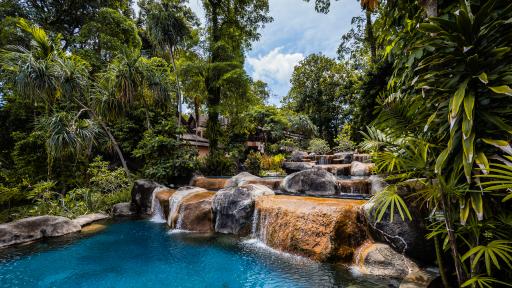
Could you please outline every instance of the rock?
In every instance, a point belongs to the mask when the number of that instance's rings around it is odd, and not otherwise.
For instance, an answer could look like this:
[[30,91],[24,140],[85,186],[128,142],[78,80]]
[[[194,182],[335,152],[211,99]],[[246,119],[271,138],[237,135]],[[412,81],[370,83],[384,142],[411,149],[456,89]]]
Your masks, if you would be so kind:
[[7,246],[31,241],[47,237],[54,237],[80,231],[81,229],[80,225],[65,217],[44,215],[44,216],[30,217],[0,225],[0,248]]
[[315,165],[315,168],[325,170],[333,174],[333,175],[344,176],[348,176],[350,175],[350,171],[351,165],[349,164],[328,164],[324,165]]
[[218,232],[227,234],[227,233],[243,235],[247,235],[249,233],[253,216],[254,208],[254,202],[256,198],[265,195],[274,195],[274,192],[266,186],[254,184],[248,184],[233,188],[227,188],[217,191],[213,200],[213,209],[215,220],[215,231]]
[[369,163],[371,160],[371,155],[369,154],[353,154],[353,161],[356,161],[365,163]]
[[335,195],[337,188],[337,178],[327,171],[320,169],[310,169],[291,174],[285,177],[280,188],[283,192],[298,194],[317,195]]
[[418,266],[412,261],[403,255],[399,254],[386,244],[367,242],[356,250],[354,262],[359,271],[364,274],[368,274],[376,276],[383,276],[388,277],[403,278],[408,275],[408,274],[419,270]]
[[167,223],[171,228],[176,228],[176,226],[179,214],[181,204],[184,199],[189,196],[200,193],[208,192],[207,190],[202,188],[190,186],[181,187],[174,192],[169,199],[169,210],[168,214]]
[[342,159],[343,164],[350,164],[352,162],[354,153],[352,152],[339,152],[334,154],[338,159]]
[[151,214],[152,210],[153,192],[155,188],[166,187],[153,181],[141,179],[134,181],[131,193],[132,198],[131,203],[132,207],[131,210],[140,215],[145,214]]
[[295,151],[292,152],[288,160],[292,162],[300,162],[304,161],[304,159],[308,157],[308,153],[307,152],[295,150]]
[[373,200],[364,205],[365,215],[368,225],[370,233],[375,240],[381,242],[388,244],[396,251],[404,254],[424,264],[432,264],[435,259],[435,251],[432,241],[426,239],[425,236],[428,232],[427,225],[424,220],[428,216],[428,212],[421,209],[418,203],[406,197],[403,197],[412,216],[412,221],[407,218],[403,221],[395,208],[395,214],[392,223],[390,220],[389,210],[385,213],[380,222],[377,222],[376,215],[376,210]]
[[82,227],[90,224],[93,222],[105,219],[110,217],[109,215],[101,213],[92,213],[94,214],[89,214],[81,216],[73,220],[73,222],[74,222]]
[[103,230],[107,228],[107,226],[102,224],[93,223],[91,224],[86,226],[82,228],[81,233],[91,234],[92,233],[96,233]]
[[185,197],[182,201],[179,210],[179,214],[176,226],[176,229],[181,229],[191,231],[207,233],[215,231],[214,230],[212,205],[215,192],[200,192]]
[[341,195],[343,193],[350,194],[370,194],[371,184],[368,179],[337,179],[337,183],[338,189]]
[[378,193],[382,192],[383,189],[388,185],[381,176],[377,175],[371,175],[368,179],[368,180],[370,183],[370,188],[371,186],[370,193],[371,195],[375,195]]
[[348,262],[352,261],[354,252],[367,238],[361,206],[366,201],[358,200],[334,199],[277,195],[275,196],[264,196],[256,199],[255,225],[253,229],[257,238],[272,248],[322,261],[343,261]]
[[160,208],[156,207],[153,207],[153,214],[155,214],[155,209],[161,209],[165,220],[166,219],[167,219],[169,212],[169,201],[170,197],[174,194],[176,190],[168,188],[164,188],[164,189],[155,190],[154,192],[155,194],[155,198],[153,204],[153,206],[158,205],[160,205]]
[[202,176],[196,176],[190,181],[190,186],[193,186],[203,188],[207,190],[218,190],[224,188],[225,185],[228,180],[227,178],[210,178]]
[[237,187],[243,185],[246,181],[251,180],[259,180],[263,179],[259,177],[251,174],[252,173],[246,172],[242,172],[238,174],[227,180],[226,184],[225,184],[224,188],[228,188]]
[[131,203],[129,202],[121,202],[123,203],[118,203],[114,205],[113,204],[112,214],[119,217],[130,216],[134,215],[134,212],[131,211]]
[[310,169],[314,167],[315,165],[314,163],[310,162],[283,162],[282,167],[284,171],[288,174]]
[[438,273],[435,273],[431,271],[421,270],[417,270],[419,271],[414,271],[408,274],[401,282],[399,288],[425,288],[430,287],[431,283],[439,277]]
[[244,181],[244,184],[256,184],[263,185],[273,190],[278,190],[283,179],[284,178],[263,178],[259,179],[256,179]]
[[374,164],[370,163],[364,163],[356,161],[353,161],[351,164],[351,175],[354,176],[366,176],[370,175],[374,167]]

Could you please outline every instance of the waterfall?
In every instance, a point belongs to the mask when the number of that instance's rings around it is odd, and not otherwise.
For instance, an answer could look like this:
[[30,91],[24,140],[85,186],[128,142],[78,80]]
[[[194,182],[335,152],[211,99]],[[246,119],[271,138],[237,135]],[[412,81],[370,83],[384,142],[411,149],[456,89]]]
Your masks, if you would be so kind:
[[205,190],[201,188],[187,187],[182,187],[175,192],[169,199],[169,213],[167,223],[170,228],[177,229],[178,223],[180,217],[179,213],[179,209],[184,198],[189,195],[200,192],[205,192]]
[[255,208],[253,216],[251,231],[251,238],[253,239],[257,239],[258,237],[257,233],[258,231],[259,211],[258,213],[259,210]]
[[151,221],[153,222],[160,223],[164,223],[166,222],[164,212],[160,202],[156,196],[158,192],[159,192],[165,189],[163,188],[158,187],[153,190],[152,197],[152,208],[151,206],[152,216]]

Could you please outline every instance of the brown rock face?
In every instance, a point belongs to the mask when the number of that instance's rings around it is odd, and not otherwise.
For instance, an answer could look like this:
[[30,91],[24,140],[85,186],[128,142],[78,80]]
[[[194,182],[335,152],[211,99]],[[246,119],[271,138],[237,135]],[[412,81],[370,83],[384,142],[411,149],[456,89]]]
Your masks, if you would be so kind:
[[351,164],[327,164],[325,165],[317,165],[314,167],[319,168],[325,170],[335,175],[342,176],[346,176],[350,175]]
[[308,257],[319,261],[336,260],[351,262],[355,249],[365,241],[366,235],[363,216],[361,206],[366,202],[361,200],[330,199],[320,198],[279,195],[275,196],[263,196],[256,199],[256,215],[257,227],[253,227],[253,234],[270,247],[283,251]]
[[174,194],[176,190],[174,189],[166,188],[162,190],[161,190],[155,194],[155,198],[159,201],[161,207],[162,207],[164,214],[164,215],[167,219],[169,212],[169,198]]
[[177,229],[181,229],[199,232],[214,232],[213,216],[212,203],[215,192],[200,192],[202,193],[193,194],[183,199],[181,204],[176,226]]
[[337,182],[338,189],[340,193],[357,194],[369,194],[371,189],[371,184],[369,180],[365,179],[338,179]]
[[195,176],[191,181],[190,186],[193,186],[203,188],[207,190],[218,190],[224,188],[228,179],[224,178],[209,178],[201,176]]

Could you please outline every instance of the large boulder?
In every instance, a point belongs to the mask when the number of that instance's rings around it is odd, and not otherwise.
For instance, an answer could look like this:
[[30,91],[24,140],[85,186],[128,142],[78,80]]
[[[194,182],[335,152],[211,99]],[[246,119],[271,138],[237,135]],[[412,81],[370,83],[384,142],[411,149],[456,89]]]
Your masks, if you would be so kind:
[[356,161],[353,161],[351,164],[351,175],[354,176],[369,176],[374,168],[374,164],[372,163],[364,163]]
[[315,165],[315,163],[311,162],[283,162],[282,167],[284,171],[288,174],[310,169],[314,167]]
[[151,214],[152,210],[153,192],[156,188],[166,187],[153,181],[143,179],[139,179],[134,182],[131,193],[131,206],[132,204],[131,210],[137,214],[141,215],[144,214]]
[[74,222],[82,227],[90,224],[94,222],[106,219],[110,217],[109,215],[102,213],[91,213],[93,214],[88,214],[80,216],[73,220],[73,222]]
[[354,261],[356,268],[362,273],[377,276],[381,276],[399,278],[403,278],[410,274],[419,270],[418,266],[411,260],[405,256],[397,252],[386,244],[380,243],[367,242],[359,248],[355,254]]
[[224,178],[212,178],[201,176],[196,176],[190,181],[190,186],[193,186],[203,188],[207,190],[218,190],[224,188],[228,179]]
[[30,217],[0,225],[0,248],[3,247],[15,244],[27,242],[47,237],[54,237],[81,231],[81,226],[73,221],[65,217],[44,215],[44,216]]
[[259,177],[251,174],[252,173],[246,172],[241,172],[226,181],[224,188],[230,188],[237,187],[242,185],[246,182],[250,180],[259,180],[263,179]]
[[395,209],[393,221],[390,220],[390,213],[389,209],[384,214],[381,221],[377,222],[377,209],[373,200],[364,205],[365,214],[369,229],[371,234],[375,240],[389,244],[393,249],[399,253],[404,254],[416,260],[425,264],[432,264],[435,259],[435,252],[433,243],[424,237],[428,233],[427,224],[425,220],[428,216],[428,211],[420,206],[420,203],[409,197],[411,190],[406,191],[399,189],[399,195],[401,195],[405,202],[413,220],[409,220],[407,217],[403,221],[398,211]]
[[338,261],[351,262],[355,249],[365,241],[367,237],[361,206],[366,201],[358,200],[334,199],[280,195],[259,197],[256,201],[255,223],[253,223],[253,236],[274,249],[311,258],[320,261]]
[[214,192],[200,192],[188,196],[183,199],[180,206],[178,220],[177,219],[176,229],[181,229],[185,230],[205,233],[214,231],[212,203],[213,203]]
[[264,195],[274,195],[274,191],[264,185],[250,184],[246,184],[239,187],[233,188],[227,188],[217,191],[213,200],[213,209],[215,220],[215,231],[218,232],[228,234],[228,233],[242,235],[247,235],[250,230],[253,216],[255,199]]
[[308,153],[307,152],[295,150],[295,151],[292,152],[288,160],[292,162],[300,162],[304,161],[304,159],[308,157]]
[[371,195],[375,195],[383,191],[385,187],[389,186],[388,185],[382,177],[378,175],[371,175],[368,179],[369,182],[371,187],[370,192]]
[[190,196],[200,193],[208,192],[206,189],[197,187],[189,186],[185,186],[178,189],[171,195],[169,199],[169,203],[167,223],[171,228],[176,228],[179,215],[180,211],[180,207],[185,199]]
[[130,216],[134,215],[134,213],[131,209],[131,205],[132,206],[130,202],[123,202],[115,204],[114,204],[112,208],[112,212],[113,216],[119,217],[123,217]]
[[322,169],[310,169],[291,174],[285,177],[281,184],[280,190],[288,193],[314,195],[335,195],[337,190],[337,178],[332,174]]

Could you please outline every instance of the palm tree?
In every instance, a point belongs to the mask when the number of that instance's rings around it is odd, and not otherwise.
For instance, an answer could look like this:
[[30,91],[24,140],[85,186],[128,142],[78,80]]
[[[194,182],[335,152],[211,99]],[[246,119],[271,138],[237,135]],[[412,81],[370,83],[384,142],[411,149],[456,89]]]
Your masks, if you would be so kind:
[[139,3],[141,10],[145,15],[146,26],[150,39],[159,50],[167,52],[174,70],[176,82],[176,87],[178,107],[178,125],[181,125],[181,116],[182,110],[181,105],[182,101],[181,86],[179,79],[179,75],[175,59],[177,48],[193,37],[193,26],[197,24],[197,18],[190,8],[185,5],[186,1],[180,0],[166,0],[160,1],[146,0]]

